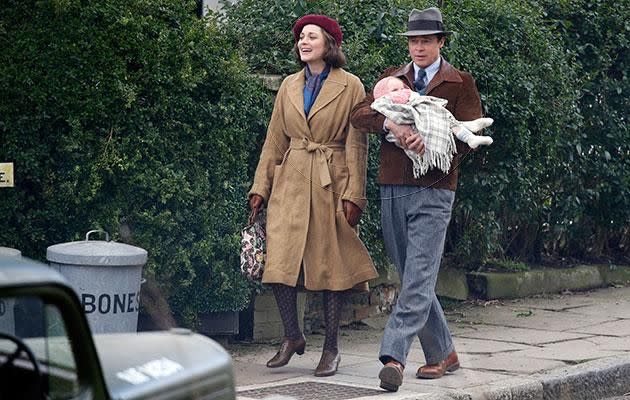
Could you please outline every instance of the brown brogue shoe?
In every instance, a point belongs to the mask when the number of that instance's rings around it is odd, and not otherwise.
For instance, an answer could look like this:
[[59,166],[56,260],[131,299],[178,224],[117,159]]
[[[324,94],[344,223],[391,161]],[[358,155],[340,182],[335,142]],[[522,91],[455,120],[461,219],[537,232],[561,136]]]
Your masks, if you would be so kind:
[[278,352],[274,355],[275,356],[266,363],[267,367],[271,368],[275,368],[283,366],[287,364],[290,360],[294,353],[301,355],[304,353],[306,341],[303,334],[299,339],[295,340],[291,340],[285,337]]
[[431,379],[435,379],[440,378],[447,372],[452,372],[459,369],[460,365],[456,351],[452,351],[447,357],[446,359],[436,364],[426,365],[419,368],[416,374],[417,378]]
[[381,370],[379,374],[380,383],[380,387],[388,391],[392,392],[396,392],[402,383],[403,377],[404,366],[398,362],[393,360],[386,363]]
[[323,377],[330,376],[334,375],[337,371],[341,358],[339,353],[328,350],[324,350],[321,357],[320,361],[314,373],[315,377]]

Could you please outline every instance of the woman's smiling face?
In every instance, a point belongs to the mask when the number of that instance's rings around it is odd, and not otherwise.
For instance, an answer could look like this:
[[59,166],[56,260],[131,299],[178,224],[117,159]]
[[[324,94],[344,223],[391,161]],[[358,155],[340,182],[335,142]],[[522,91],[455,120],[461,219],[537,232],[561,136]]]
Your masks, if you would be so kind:
[[319,26],[313,24],[309,24],[304,26],[298,40],[297,46],[299,50],[300,58],[304,63],[314,63],[322,61],[327,49],[326,46],[326,40],[322,30]]

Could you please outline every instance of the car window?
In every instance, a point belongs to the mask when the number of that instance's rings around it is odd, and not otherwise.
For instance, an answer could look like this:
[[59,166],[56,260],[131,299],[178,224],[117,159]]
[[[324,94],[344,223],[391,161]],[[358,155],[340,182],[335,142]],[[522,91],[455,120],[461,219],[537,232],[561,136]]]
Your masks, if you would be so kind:
[[69,399],[77,396],[79,392],[79,385],[75,360],[67,330],[58,307],[53,304],[47,304],[37,297],[0,297],[0,382],[0,398],[45,398],[55,400]]

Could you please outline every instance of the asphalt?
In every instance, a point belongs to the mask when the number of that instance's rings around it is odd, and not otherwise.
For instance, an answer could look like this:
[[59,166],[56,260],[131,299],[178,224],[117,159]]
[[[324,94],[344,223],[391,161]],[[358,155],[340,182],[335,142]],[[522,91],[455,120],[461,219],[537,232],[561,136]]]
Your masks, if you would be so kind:
[[405,399],[570,400],[599,400],[619,396],[630,399],[630,287],[613,287],[590,291],[537,296],[513,300],[464,302],[447,309],[447,316],[462,368],[437,380],[416,379],[415,370],[425,362],[418,343],[413,346],[405,371],[403,384],[398,392],[390,393],[379,389],[378,373],[381,367],[377,357],[386,316],[364,319],[365,325],[341,329],[339,344],[342,359],[337,375],[325,378],[315,378],[313,373],[322,351],[323,335],[308,335],[305,355],[295,355],[287,366],[270,370],[264,363],[276,353],[278,343],[238,343],[227,346],[233,358],[239,400],[262,399],[270,400],[351,399],[373,400],[382,399]]

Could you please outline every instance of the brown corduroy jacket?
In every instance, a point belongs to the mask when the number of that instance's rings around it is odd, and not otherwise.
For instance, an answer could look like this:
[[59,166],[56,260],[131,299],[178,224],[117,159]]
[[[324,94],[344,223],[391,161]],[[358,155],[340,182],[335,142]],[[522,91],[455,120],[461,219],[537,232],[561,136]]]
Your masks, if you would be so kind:
[[[418,179],[413,177],[413,163],[405,154],[403,150],[385,139],[385,134],[383,130],[384,116],[376,111],[372,110],[369,105],[375,100],[371,91],[364,99],[353,108],[351,115],[351,122],[354,127],[365,133],[373,132],[381,134],[380,160],[378,184],[387,184],[409,185],[447,189],[455,191],[457,186],[458,166],[462,160],[471,150],[468,145],[456,139],[457,153],[454,155],[449,173],[445,174],[438,169],[432,169]],[[442,58],[440,68],[428,85],[426,95],[442,98],[448,101],[447,108],[457,120],[462,121],[472,120],[482,116],[481,102],[474,79],[469,73],[457,70]],[[389,76],[395,76],[403,80],[408,87],[413,88],[414,71],[412,63],[399,67],[391,67],[384,71],[379,80]]]

